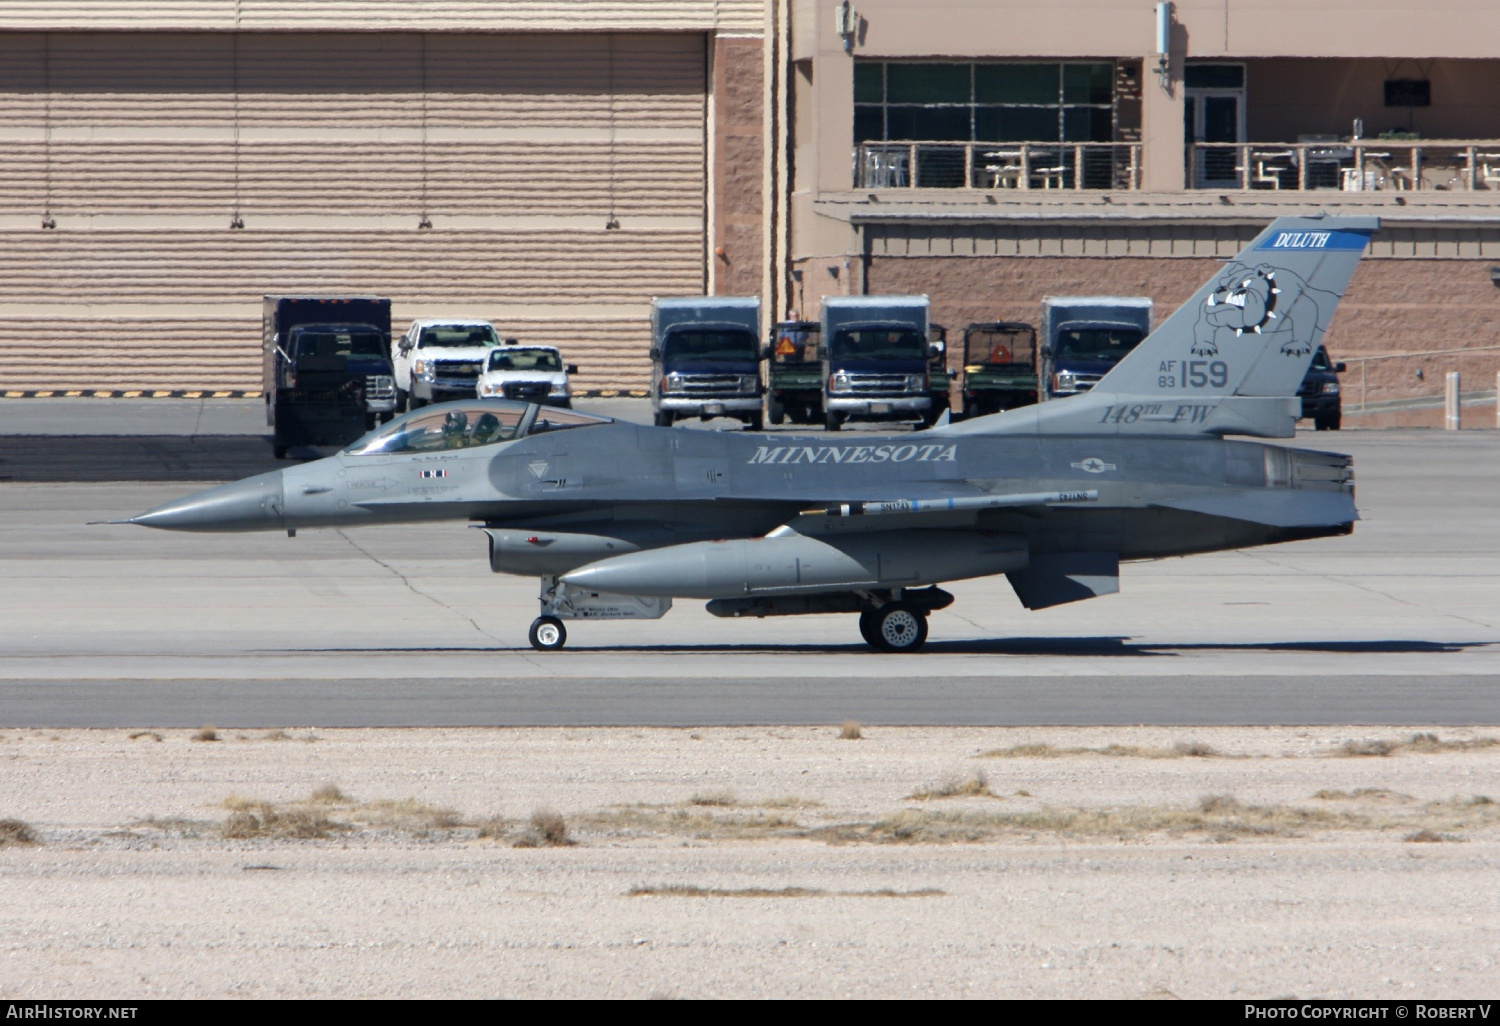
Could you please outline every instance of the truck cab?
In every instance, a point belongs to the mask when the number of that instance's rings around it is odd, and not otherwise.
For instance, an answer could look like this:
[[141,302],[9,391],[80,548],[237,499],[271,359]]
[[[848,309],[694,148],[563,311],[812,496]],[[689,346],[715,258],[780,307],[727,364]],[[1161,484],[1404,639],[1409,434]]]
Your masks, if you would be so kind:
[[968,324],[963,335],[963,368],[960,388],[965,419],[1038,403],[1038,333],[1033,325],[1020,322],[988,322]]
[[490,350],[477,385],[477,394],[480,398],[495,397],[525,400],[552,406],[571,408],[571,389],[569,375],[578,373],[577,365],[565,363],[561,353],[556,347],[532,344],[523,345],[511,337],[501,346]]
[[1346,371],[1346,363],[1332,361],[1325,347],[1320,345],[1315,352],[1298,393],[1301,403],[1300,418],[1313,418],[1316,431],[1339,430],[1341,426],[1341,388],[1338,375]]
[[651,397],[657,426],[669,426],[677,419],[727,417],[741,420],[750,431],[763,428],[761,362],[767,354],[760,341],[759,299],[754,297],[695,297],[652,300],[652,371]]
[[821,321],[825,427],[831,431],[839,430],[849,419],[927,421],[932,411],[929,362],[935,351],[928,336],[928,296],[827,297],[822,302]]
[[1128,353],[1150,333],[1153,303],[1149,298],[1098,296],[1094,297],[1047,297],[1043,303],[1041,355],[1044,387],[1040,396],[1043,400],[1063,397],[1090,390]]
[[284,458],[290,446],[345,445],[396,413],[396,395],[389,356],[390,326],[390,300],[378,297],[304,297],[266,296],[263,309],[263,389],[276,459]]
[[820,352],[820,326],[817,321],[781,321],[773,326],[768,368],[767,414],[772,425],[780,425],[788,419],[795,424],[817,424],[823,420],[823,380]]
[[480,320],[445,319],[421,319],[413,322],[394,348],[392,359],[400,409],[418,408],[429,403],[472,398],[491,351],[501,343],[491,322]]

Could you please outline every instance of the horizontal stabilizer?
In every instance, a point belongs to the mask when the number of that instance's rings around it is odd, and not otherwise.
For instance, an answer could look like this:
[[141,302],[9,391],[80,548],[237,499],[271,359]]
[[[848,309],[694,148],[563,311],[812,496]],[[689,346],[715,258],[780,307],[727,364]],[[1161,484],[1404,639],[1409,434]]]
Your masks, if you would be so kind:
[[1211,494],[1158,502],[1152,505],[1277,527],[1324,527],[1351,523],[1359,519],[1352,495],[1344,492],[1313,490],[1273,489],[1269,490]]
[[1032,556],[1026,569],[1008,572],[1007,576],[1022,604],[1029,609],[1034,610],[1119,592],[1119,561],[1116,553],[1048,553]]

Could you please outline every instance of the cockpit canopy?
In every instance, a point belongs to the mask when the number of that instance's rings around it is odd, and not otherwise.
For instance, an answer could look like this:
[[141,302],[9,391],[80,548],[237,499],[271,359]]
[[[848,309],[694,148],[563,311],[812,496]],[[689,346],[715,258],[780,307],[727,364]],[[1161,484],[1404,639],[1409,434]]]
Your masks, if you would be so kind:
[[611,423],[611,418],[513,400],[489,399],[456,402],[427,406],[395,419],[356,441],[344,451],[344,455],[431,453],[483,446],[546,432]]

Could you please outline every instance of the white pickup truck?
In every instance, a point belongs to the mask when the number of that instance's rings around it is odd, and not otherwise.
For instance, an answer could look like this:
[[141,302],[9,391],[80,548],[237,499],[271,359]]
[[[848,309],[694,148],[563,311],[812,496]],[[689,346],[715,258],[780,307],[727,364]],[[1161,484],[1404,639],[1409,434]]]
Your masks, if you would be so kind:
[[477,384],[477,396],[482,397],[500,397],[525,400],[553,406],[572,407],[569,375],[578,373],[577,365],[564,364],[560,351],[551,346],[518,343],[516,339],[507,339],[505,344],[490,351],[487,362]]
[[420,319],[413,322],[405,335],[393,344],[392,358],[399,409],[413,409],[434,402],[473,398],[490,352],[501,344],[493,324],[482,320]]

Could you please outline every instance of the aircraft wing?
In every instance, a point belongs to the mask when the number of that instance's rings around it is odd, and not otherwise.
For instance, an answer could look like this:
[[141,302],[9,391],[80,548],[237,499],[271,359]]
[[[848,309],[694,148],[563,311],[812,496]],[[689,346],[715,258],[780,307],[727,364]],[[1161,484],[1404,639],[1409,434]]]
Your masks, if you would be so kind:
[[780,529],[805,534],[812,533],[885,531],[921,527],[928,528],[968,526],[976,523],[981,512],[1005,509],[1039,515],[1053,507],[1092,503],[1098,500],[1097,490],[1080,490],[955,496],[840,502],[804,510]]

